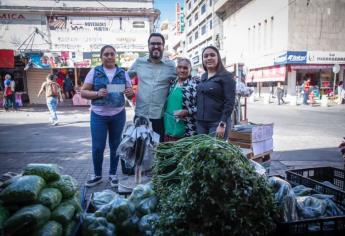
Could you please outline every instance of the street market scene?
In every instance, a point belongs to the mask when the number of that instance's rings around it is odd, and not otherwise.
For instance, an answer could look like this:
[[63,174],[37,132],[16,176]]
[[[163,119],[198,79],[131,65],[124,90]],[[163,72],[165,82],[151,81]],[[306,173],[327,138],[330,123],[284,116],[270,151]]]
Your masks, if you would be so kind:
[[111,0],[103,1],[81,0],[1,0],[0,8],[0,236],[15,235],[220,235],[345,235],[345,45],[344,17],[345,1],[341,0],[139,0]]

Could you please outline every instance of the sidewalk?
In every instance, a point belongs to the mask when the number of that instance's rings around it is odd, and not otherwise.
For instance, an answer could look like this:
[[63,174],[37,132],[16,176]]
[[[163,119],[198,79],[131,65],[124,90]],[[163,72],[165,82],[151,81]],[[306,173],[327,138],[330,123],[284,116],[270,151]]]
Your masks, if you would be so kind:
[[[57,110],[60,121],[59,126],[52,126],[48,123],[49,115],[46,106],[36,106],[34,107],[26,107],[17,112],[8,112],[0,111],[0,175],[10,171],[19,173],[28,163],[38,162],[43,163],[57,163],[63,168],[63,173],[75,177],[82,186],[88,178],[88,174],[93,174],[91,152],[91,141],[89,123],[89,107],[61,107]],[[343,168],[344,162],[337,147],[345,134],[345,106],[339,107],[297,107],[285,105],[279,106],[275,104],[248,104],[248,120],[255,123],[274,123],[274,151],[271,164],[271,174],[277,174],[284,175],[287,169],[320,166],[333,166]],[[103,174],[107,180],[109,167],[109,148],[106,146]],[[127,123],[132,121],[134,114],[132,108],[127,108]],[[102,185],[92,188],[91,191],[97,191],[111,186],[105,181]],[[118,173],[121,173],[119,164]]]

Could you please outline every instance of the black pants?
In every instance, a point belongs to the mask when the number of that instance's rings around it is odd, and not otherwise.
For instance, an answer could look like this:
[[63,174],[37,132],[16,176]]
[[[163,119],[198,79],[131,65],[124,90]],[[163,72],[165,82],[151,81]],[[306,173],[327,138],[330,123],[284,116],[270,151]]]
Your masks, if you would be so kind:
[[[162,118],[158,119],[149,119],[152,124],[152,127],[153,131],[160,135],[160,142],[164,142],[164,133],[165,135],[164,126],[164,119]],[[134,120],[138,117],[136,116],[135,115]]]

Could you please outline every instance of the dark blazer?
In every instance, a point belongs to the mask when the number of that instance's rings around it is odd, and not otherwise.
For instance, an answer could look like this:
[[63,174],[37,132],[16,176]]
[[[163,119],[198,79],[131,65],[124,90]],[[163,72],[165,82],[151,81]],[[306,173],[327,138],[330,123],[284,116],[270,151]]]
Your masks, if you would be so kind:
[[236,84],[231,73],[227,71],[223,71],[221,72],[217,72],[215,75],[208,79],[208,72],[204,73],[201,77],[201,80],[197,87],[197,120],[204,121],[216,122],[221,121],[226,122],[231,115],[234,107],[235,99]]

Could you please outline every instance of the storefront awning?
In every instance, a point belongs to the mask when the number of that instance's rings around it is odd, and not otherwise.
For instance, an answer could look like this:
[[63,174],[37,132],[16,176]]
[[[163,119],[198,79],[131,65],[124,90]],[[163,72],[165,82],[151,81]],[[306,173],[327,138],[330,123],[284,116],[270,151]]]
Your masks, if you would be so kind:
[[14,62],[14,51],[12,50],[7,50],[1,49],[0,52],[0,68],[14,68],[15,63]]
[[[306,70],[310,70],[314,69],[312,70],[328,69],[332,69],[334,65],[335,64],[326,64],[322,65],[318,64],[306,64],[302,65],[290,65],[290,68],[293,70],[302,69]],[[345,65],[341,65],[341,67],[345,67]]]
[[285,81],[286,73],[286,67],[284,66],[272,66],[274,67],[261,68],[250,70],[247,76],[246,77],[246,81],[247,83],[252,82],[268,82],[281,81]]

